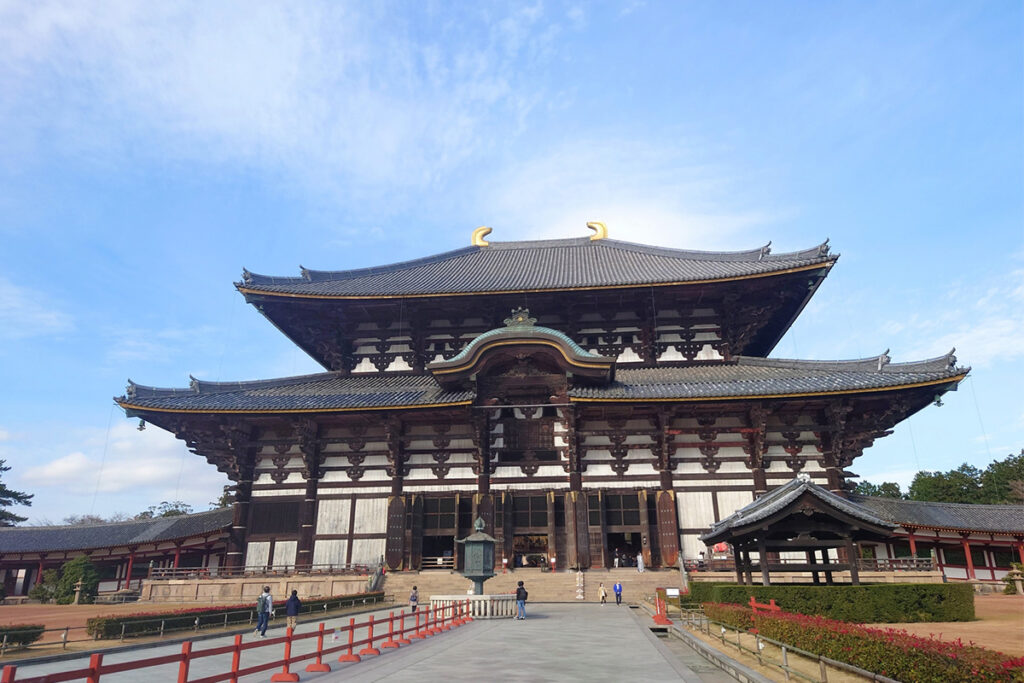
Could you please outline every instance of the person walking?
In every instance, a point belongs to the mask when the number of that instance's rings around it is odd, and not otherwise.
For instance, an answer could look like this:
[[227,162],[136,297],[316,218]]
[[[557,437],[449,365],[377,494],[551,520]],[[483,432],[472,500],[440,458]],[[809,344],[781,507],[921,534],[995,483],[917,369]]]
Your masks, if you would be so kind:
[[636,563],[637,569],[639,573],[643,573],[645,569],[644,568],[644,560],[642,552],[638,552],[636,558]]
[[254,635],[258,634],[265,639],[271,612],[273,608],[273,604],[269,586],[264,586],[262,594],[258,597],[256,607],[257,619],[257,623]]
[[418,591],[417,586],[414,585],[410,594],[409,599],[409,603],[411,610],[411,612],[416,613],[418,606]]
[[621,582],[617,581],[613,586],[613,590],[615,597],[616,601],[616,605],[621,605],[622,596],[622,592],[623,588]]
[[297,618],[301,609],[302,604],[297,595],[297,590],[292,590],[291,595],[287,600],[285,605],[286,609],[287,623],[287,628],[291,629],[294,633],[297,623]]
[[517,607],[517,614],[515,619],[520,620],[525,620],[525,604],[528,598],[528,593],[524,586],[524,583],[521,579],[517,584],[515,596]]
[[603,583],[599,583],[599,593],[600,603],[603,607],[607,601],[607,591],[603,585]]

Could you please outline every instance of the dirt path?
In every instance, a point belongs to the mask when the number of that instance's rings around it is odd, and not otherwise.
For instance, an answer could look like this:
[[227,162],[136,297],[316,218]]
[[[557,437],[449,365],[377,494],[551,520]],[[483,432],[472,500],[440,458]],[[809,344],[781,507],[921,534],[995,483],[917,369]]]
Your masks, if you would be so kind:
[[891,627],[905,630],[916,635],[929,636],[945,640],[954,640],[958,639],[1015,656],[1024,656],[1024,595],[975,595],[975,612],[979,621],[969,622],[952,622],[879,624],[878,627]]

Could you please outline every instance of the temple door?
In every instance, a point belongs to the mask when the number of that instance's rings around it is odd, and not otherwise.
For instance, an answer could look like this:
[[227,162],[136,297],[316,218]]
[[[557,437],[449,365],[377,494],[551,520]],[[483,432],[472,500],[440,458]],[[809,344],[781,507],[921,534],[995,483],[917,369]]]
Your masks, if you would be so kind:
[[677,564],[679,553],[679,540],[674,491],[658,490],[656,494],[656,502],[658,537],[663,567],[669,567]]
[[406,510],[405,499],[403,495],[389,496],[388,505],[385,556],[385,562],[389,570],[395,571],[402,569],[403,561],[405,556]]
[[409,569],[420,570],[422,563],[423,518],[423,497],[417,494],[413,494],[411,503],[410,556],[410,562]]

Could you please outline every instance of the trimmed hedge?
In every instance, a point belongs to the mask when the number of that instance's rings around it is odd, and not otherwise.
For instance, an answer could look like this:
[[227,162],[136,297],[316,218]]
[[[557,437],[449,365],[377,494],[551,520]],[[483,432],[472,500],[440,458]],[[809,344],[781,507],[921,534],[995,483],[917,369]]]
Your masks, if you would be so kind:
[[[121,637],[123,625],[125,636],[141,636],[161,633],[161,622],[164,632],[186,630],[252,622],[255,618],[255,603],[246,603],[241,605],[193,608],[162,612],[140,613],[128,615],[108,615],[88,619],[86,625],[87,633],[97,639]],[[303,613],[319,612],[345,607],[350,607],[360,603],[381,601],[384,596],[383,590],[302,602]]]
[[45,626],[40,624],[14,624],[0,627],[0,643],[6,638],[7,647],[23,647],[39,639],[43,634]]
[[772,599],[787,612],[823,616],[842,621],[862,623],[928,622],[970,621],[975,619],[972,587],[967,584],[887,584],[823,586],[786,584],[766,586],[754,586],[720,583],[697,584],[691,586],[691,599],[703,602],[748,604],[751,596],[763,604]]
[[972,645],[965,645],[959,640],[951,642],[913,635],[902,630],[872,628],[819,617],[782,612],[769,614],[763,613],[752,615],[753,623],[760,635],[879,674],[899,680],[923,683],[946,683],[950,681],[1012,682],[1024,680],[1024,658],[1011,658],[1001,653]]

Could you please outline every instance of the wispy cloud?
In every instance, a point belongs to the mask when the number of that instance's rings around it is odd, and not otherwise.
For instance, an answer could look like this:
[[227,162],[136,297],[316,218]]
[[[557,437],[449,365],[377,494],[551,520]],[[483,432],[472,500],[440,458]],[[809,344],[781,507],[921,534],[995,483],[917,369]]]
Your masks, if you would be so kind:
[[[23,471],[20,480],[36,489],[58,489],[84,495],[124,493],[130,491],[156,501],[178,498],[201,505],[215,498],[226,479],[197,456],[186,451],[185,445],[163,430],[150,429],[140,432],[132,424],[122,423],[113,426],[105,440],[99,432],[87,434],[82,440],[83,449],[74,451]],[[107,444],[105,458],[103,452],[103,442]]]
[[734,249],[758,246],[744,236],[744,244],[737,244],[736,236],[779,221],[790,211],[762,205],[757,198],[743,196],[741,178],[723,162],[714,163],[715,153],[696,142],[678,138],[663,146],[638,139],[610,138],[569,141],[535,158],[510,167],[494,184],[495,190],[486,199],[487,210],[495,215],[493,240],[549,238],[591,234],[584,226],[587,221],[605,222],[612,238],[657,245],[709,249]]
[[73,329],[72,317],[63,312],[42,293],[19,286],[0,276],[0,338],[17,339],[60,333]]
[[0,442],[10,440],[11,436],[10,432],[5,429],[0,428]]
[[426,186],[441,174],[514,132],[516,123],[540,98],[527,74],[551,56],[567,18],[548,18],[542,4],[438,14],[404,5],[337,3],[325,5],[227,2],[216,7],[113,2],[98,6],[46,1],[0,7],[0,85],[7,94],[0,105],[0,122],[21,136],[4,144],[45,144],[57,137],[61,148],[114,163],[134,153],[132,140],[145,139],[147,153],[207,163],[228,162],[252,165],[288,181],[339,191],[395,191],[396,187]]

